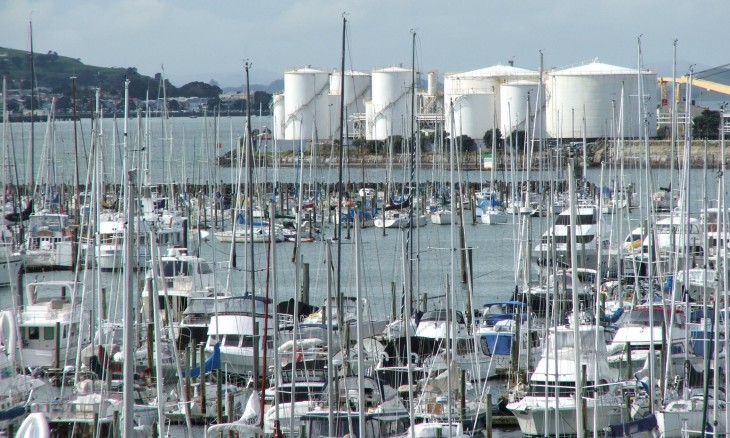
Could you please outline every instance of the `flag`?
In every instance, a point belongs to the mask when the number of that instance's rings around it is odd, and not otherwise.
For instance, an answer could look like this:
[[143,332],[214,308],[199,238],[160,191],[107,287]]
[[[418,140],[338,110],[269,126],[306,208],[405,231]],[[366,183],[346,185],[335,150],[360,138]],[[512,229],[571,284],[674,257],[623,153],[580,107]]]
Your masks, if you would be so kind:
[[[205,362],[205,371],[212,371],[221,368],[220,347],[220,343],[216,343],[212,354]],[[194,378],[199,376],[201,373],[201,367],[195,367],[190,370],[190,376]],[[185,373],[183,370],[183,377],[185,377]]]

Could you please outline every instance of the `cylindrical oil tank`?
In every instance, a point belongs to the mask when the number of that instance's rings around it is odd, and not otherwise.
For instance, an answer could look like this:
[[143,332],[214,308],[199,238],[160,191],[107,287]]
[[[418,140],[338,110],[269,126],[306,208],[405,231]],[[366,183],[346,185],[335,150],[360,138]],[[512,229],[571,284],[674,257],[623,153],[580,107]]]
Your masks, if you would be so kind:
[[427,76],[427,92],[428,96],[437,96],[438,92],[438,73],[435,71],[430,71]]
[[284,137],[288,140],[311,139],[315,128],[320,132],[326,132],[329,122],[329,73],[324,70],[308,67],[286,71],[284,79],[285,106]]
[[412,70],[400,67],[389,67],[387,68],[373,70],[372,75],[372,138],[378,140],[384,140],[389,136],[396,135],[407,136],[410,129],[410,122],[408,121],[411,116],[410,107],[412,80]]
[[[588,64],[576,67],[548,72],[546,80],[546,127],[548,135],[554,138],[579,139],[583,137],[585,128],[585,137],[591,139],[613,135],[612,123],[618,123],[620,111],[623,105],[623,131],[625,137],[634,138],[642,136],[642,123],[653,102],[647,99],[656,95],[656,73],[651,70],[642,70],[641,75],[637,69],[614,66],[595,61]],[[642,107],[643,116],[638,114],[639,104],[639,76],[642,81],[642,93],[644,100]],[[656,117],[648,117],[649,124],[648,131],[652,136],[656,131]]]
[[[525,125],[527,118],[528,94],[529,96],[530,114],[534,117],[537,106],[537,100],[538,82],[526,80],[520,80],[512,82],[508,82],[500,85],[500,124],[499,129],[503,135],[509,135],[510,129],[517,130],[526,130]],[[533,127],[531,123],[529,128],[532,133]]]
[[[371,84],[371,77],[369,73],[354,71],[345,71],[344,91],[345,114],[348,118],[357,114],[361,114],[365,113],[365,99],[369,97]],[[333,123],[332,136],[339,136],[339,101],[341,82],[342,77],[339,71],[334,71],[330,78],[330,87],[329,91],[330,95],[335,97],[336,112],[335,110],[337,123]]]
[[[499,104],[500,89],[503,84],[522,80],[537,79],[540,75],[535,71],[507,65],[497,65],[468,72],[446,75],[444,79],[444,107],[446,111],[445,124],[446,131],[458,135],[467,135],[476,141],[481,142],[486,131],[493,128],[495,121],[495,104]],[[448,114],[449,104],[454,101],[455,119],[456,126],[452,127],[450,118]],[[497,128],[501,122],[499,108],[497,108],[496,118]],[[483,97],[473,97],[479,94]]]
[[272,112],[273,116],[272,125],[272,135],[276,140],[284,139],[285,115],[285,106],[284,104],[285,98],[283,93],[278,93],[273,95],[272,100]]

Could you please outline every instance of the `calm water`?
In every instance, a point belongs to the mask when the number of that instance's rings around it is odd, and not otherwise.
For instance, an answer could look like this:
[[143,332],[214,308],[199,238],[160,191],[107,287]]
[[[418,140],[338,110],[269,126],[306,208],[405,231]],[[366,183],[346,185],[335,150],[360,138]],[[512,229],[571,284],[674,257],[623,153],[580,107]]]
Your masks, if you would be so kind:
[[[160,119],[152,119],[150,139],[152,182],[159,183],[167,181],[236,181],[235,169],[213,166],[215,156],[230,149],[245,130],[244,118],[222,118],[217,128],[212,119],[171,119],[171,141],[162,138]],[[351,239],[342,239],[339,249],[336,242],[332,243],[334,258],[341,251],[341,277],[342,293],[356,295],[356,259],[360,259],[360,280],[362,295],[368,299],[369,313],[380,318],[390,315],[393,284],[398,298],[411,282],[404,276],[404,266],[410,262],[404,250],[407,234],[402,231],[388,229],[384,237],[381,229],[369,228],[361,231],[362,243],[358,250]],[[472,248],[474,307],[480,307],[486,301],[509,298],[519,280],[515,278],[515,252],[518,242],[518,224],[498,226],[472,225],[468,210],[465,231],[467,246]],[[441,307],[451,282],[455,281],[456,303],[462,311],[465,305],[466,287],[460,280],[459,253],[450,249],[459,245],[458,231],[449,227],[430,224],[413,232],[414,261],[414,294],[429,296],[429,308]],[[60,183],[73,180],[73,125],[69,122],[57,122],[54,133],[46,137],[46,123],[36,123],[35,170],[41,173],[47,165]],[[327,292],[326,241],[301,244],[300,259],[310,267],[310,303],[322,304]],[[276,257],[268,264],[275,269],[278,301],[290,299],[299,289],[295,280],[294,243],[282,243],[276,245]],[[120,181],[122,121],[105,120],[103,134],[99,142],[104,148],[105,175],[109,181]],[[237,244],[236,269],[218,271],[217,286],[240,294],[250,289],[248,250],[245,244]],[[112,317],[120,316],[122,276],[110,273],[97,273],[92,269],[79,273],[89,291],[96,291],[101,287],[107,288]],[[18,173],[20,181],[27,181],[29,124],[12,124],[8,137]],[[716,200],[718,172],[703,174],[701,170],[692,170],[690,208],[699,213],[703,199]],[[256,292],[265,295],[267,288],[267,246],[254,244]],[[220,244],[211,236],[201,247],[201,256],[214,264],[230,260],[231,244]],[[88,157],[91,140],[89,120],[83,120],[79,127],[78,151],[81,157]],[[334,168],[320,168],[314,175],[305,169],[305,182],[315,178],[323,182],[334,182],[338,175]],[[25,282],[53,279],[70,279],[74,275],[68,272],[28,273]],[[129,135],[131,147],[139,150],[146,140],[136,121],[130,121]],[[547,228],[548,219],[532,218],[531,223],[532,246]],[[631,222],[624,222],[621,234],[614,225],[613,241],[621,240],[631,227],[638,226],[638,211],[634,211]],[[670,178],[667,170],[657,170],[652,173],[653,186],[668,186]],[[384,181],[385,169],[365,169],[364,181]],[[276,179],[282,182],[296,182],[296,169],[282,168]],[[0,290],[0,308],[10,308],[13,302],[10,288]],[[463,180],[477,182],[489,178],[485,172],[463,172]],[[359,181],[364,178],[362,169],[349,169],[345,175],[346,180]],[[623,178],[639,185],[639,171],[628,169]],[[588,180],[600,184],[601,170],[588,169]],[[254,118],[253,128],[270,126],[268,118]],[[605,168],[603,180],[606,186],[618,175]],[[403,169],[394,169],[392,180],[400,181],[404,179]],[[85,180],[87,159],[80,161],[81,180]],[[430,169],[423,169],[421,175],[423,180],[435,178]],[[519,435],[519,431],[503,431],[495,436],[511,437]],[[618,219],[612,216],[604,216],[606,227]],[[326,239],[333,236],[331,227],[322,231]],[[54,155],[44,145],[55,144]],[[271,174],[261,172],[260,177],[273,178]],[[269,282],[270,297],[274,293]]]

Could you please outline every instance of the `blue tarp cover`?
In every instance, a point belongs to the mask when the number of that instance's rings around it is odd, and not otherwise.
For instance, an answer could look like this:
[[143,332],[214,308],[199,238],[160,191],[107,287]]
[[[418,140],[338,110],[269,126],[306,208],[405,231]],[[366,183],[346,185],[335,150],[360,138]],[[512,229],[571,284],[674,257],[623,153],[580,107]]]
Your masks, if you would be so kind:
[[512,334],[508,332],[494,332],[492,333],[482,333],[482,338],[486,340],[489,351],[494,355],[509,355],[511,351],[511,346]]

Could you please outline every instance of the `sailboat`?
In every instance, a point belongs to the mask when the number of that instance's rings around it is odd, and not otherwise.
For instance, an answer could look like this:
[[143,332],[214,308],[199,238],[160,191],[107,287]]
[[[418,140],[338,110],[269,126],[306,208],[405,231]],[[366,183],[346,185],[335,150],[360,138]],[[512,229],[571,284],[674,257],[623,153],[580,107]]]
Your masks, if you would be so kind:
[[494,117],[493,122],[491,152],[489,156],[490,160],[490,187],[488,192],[483,192],[478,206],[481,211],[480,219],[482,223],[490,225],[505,224],[508,222],[508,216],[499,198],[499,194],[496,190],[496,180],[495,176],[496,168],[496,151],[497,135],[496,111],[494,111]]

